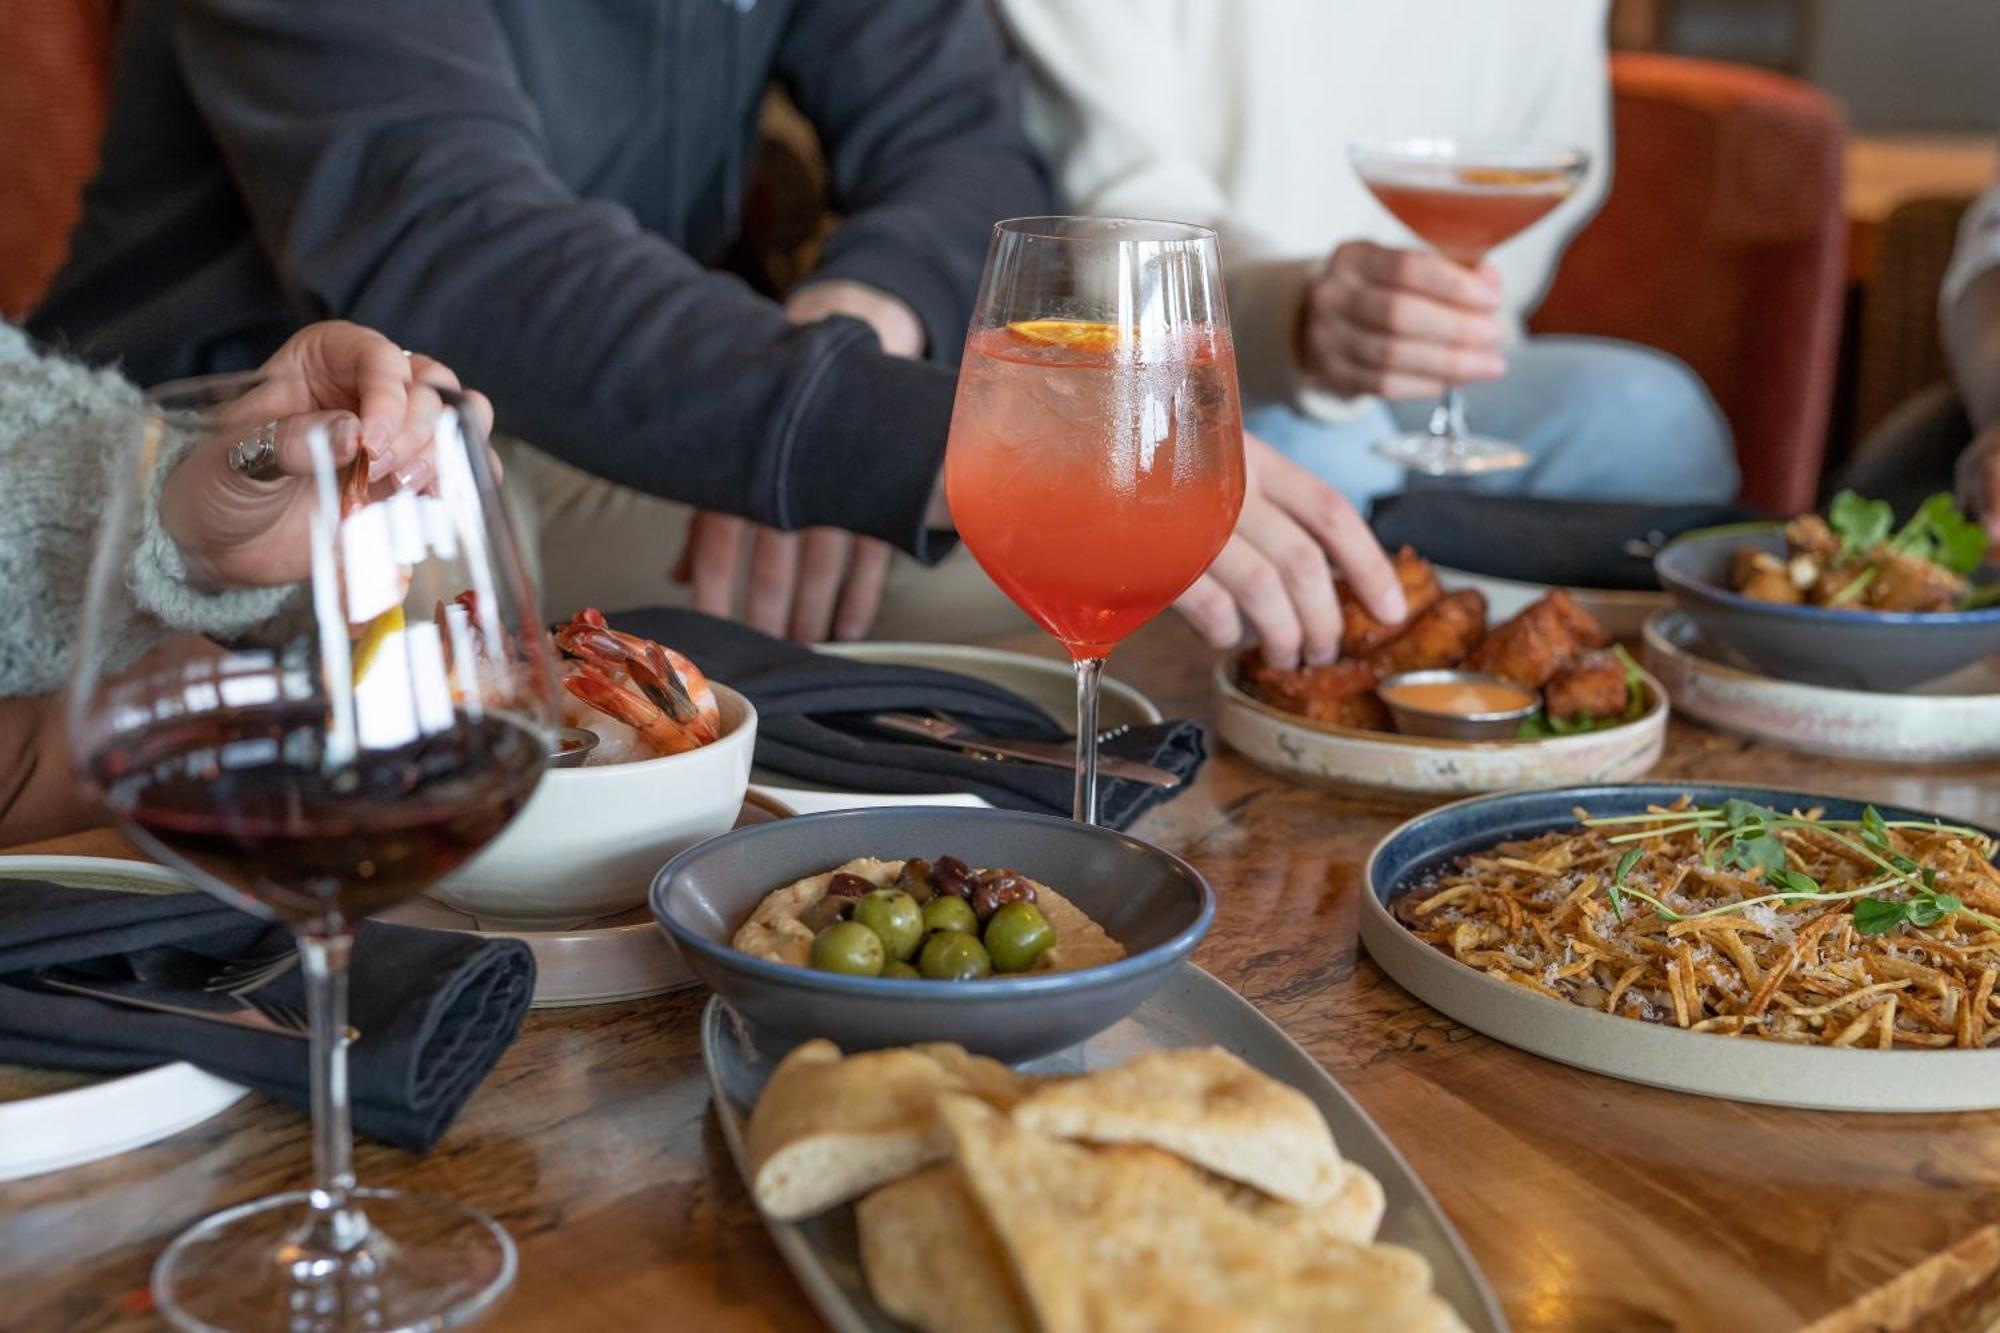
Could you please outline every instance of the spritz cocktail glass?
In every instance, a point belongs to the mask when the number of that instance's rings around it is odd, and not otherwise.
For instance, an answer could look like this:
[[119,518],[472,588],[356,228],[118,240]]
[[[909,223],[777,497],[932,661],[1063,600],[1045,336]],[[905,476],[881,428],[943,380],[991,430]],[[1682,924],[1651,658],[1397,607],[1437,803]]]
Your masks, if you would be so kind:
[[[1588,164],[1588,154],[1572,148],[1472,144],[1449,139],[1412,139],[1351,144],[1349,158],[1367,188],[1391,214],[1445,257],[1471,270],[1478,267],[1490,251],[1551,213],[1577,188]],[[1376,451],[1412,470],[1438,476],[1474,474],[1518,468],[1529,462],[1527,454],[1511,442],[1470,435],[1466,427],[1461,386],[1450,384],[1425,431],[1382,440]]]
[[957,530],[978,562],[1008,596],[1069,650],[1078,680],[1075,818],[1096,823],[1097,690],[1104,660],[1117,643],[1169,605],[1205,571],[1230,537],[1244,494],[1243,433],[1235,364],[1213,230],[1184,224],[1123,219],[1050,217],[1011,220],[997,225],[960,371],[945,471],[949,503]]

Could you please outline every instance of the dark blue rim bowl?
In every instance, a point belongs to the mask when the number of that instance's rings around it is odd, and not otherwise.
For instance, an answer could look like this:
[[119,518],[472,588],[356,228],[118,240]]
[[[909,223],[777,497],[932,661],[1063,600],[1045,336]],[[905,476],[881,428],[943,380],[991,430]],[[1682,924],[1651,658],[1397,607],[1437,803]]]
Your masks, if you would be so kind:
[[[1965,610],[1938,612],[1887,612],[1776,603],[1750,598],[1727,588],[1682,572],[1675,566],[1674,555],[1723,543],[1756,544],[1745,539],[1768,537],[1778,539],[1772,553],[1782,553],[1783,524],[1747,523],[1696,530],[1678,536],[1657,553],[1654,564],[1656,576],[1664,587],[1717,605],[1747,613],[1820,624],[1849,624],[1865,626],[1931,626],[2000,625],[2000,604]],[[1974,574],[1974,587],[1993,581],[1995,568],[1987,564]]]
[[1487,850],[1500,842],[1517,840],[1576,825],[1573,807],[1584,806],[1593,816],[1642,813],[1649,805],[1668,805],[1686,795],[1699,805],[1718,805],[1730,799],[1745,799],[1782,810],[1820,808],[1835,818],[1855,818],[1871,803],[1885,819],[1931,821],[1988,831],[1971,821],[1856,798],[1804,792],[1782,787],[1735,784],[1649,782],[1630,784],[1607,784],[1476,796],[1425,812],[1391,831],[1371,853],[1363,873],[1369,893],[1385,908],[1418,879],[1463,856]]
[[[754,825],[719,835],[678,854],[657,872],[649,891],[649,904],[656,919],[680,947],[702,955],[723,966],[792,987],[835,994],[921,995],[936,1000],[1003,1000],[1112,983],[1188,957],[1211,927],[1216,909],[1215,893],[1204,876],[1184,859],[1160,847],[1115,830],[1098,827],[1095,835],[1118,841],[1139,854],[1163,859],[1187,875],[1197,889],[1199,906],[1194,921],[1158,945],[1109,964],[1074,971],[1001,977],[941,984],[933,980],[846,976],[758,958],[689,930],[666,910],[667,886],[683,863],[729,842],[756,837],[778,824]],[[962,806],[916,807],[882,807],[903,814],[932,809],[975,818],[994,816],[1058,825],[1072,825],[1072,820],[1052,815]],[[874,807],[797,816],[781,822],[786,827],[861,821],[878,812]]]

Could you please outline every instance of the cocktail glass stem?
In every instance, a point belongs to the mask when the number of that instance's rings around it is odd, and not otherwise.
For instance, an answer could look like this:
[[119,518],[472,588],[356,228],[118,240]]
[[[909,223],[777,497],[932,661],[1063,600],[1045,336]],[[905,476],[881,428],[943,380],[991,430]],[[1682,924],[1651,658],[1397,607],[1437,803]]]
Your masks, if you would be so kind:
[[[353,1168],[347,1057],[348,1037],[348,968],[353,935],[340,931],[328,934],[300,934],[298,942],[309,1007],[311,1059],[310,1082],[314,1149],[315,1183],[309,1194],[310,1220],[300,1264],[341,1263],[367,1239],[371,1228],[366,1215],[351,1198],[356,1184]],[[300,1273],[301,1282],[309,1282],[312,1274]]]
[[1429,432],[1438,442],[1438,452],[1447,459],[1458,460],[1465,452],[1464,441],[1467,433],[1462,390],[1458,383],[1447,384],[1444,394],[1430,419]]
[[1072,817],[1078,822],[1095,825],[1098,821],[1097,765],[1098,699],[1104,660],[1100,655],[1074,659],[1077,687],[1077,713],[1075,787]]

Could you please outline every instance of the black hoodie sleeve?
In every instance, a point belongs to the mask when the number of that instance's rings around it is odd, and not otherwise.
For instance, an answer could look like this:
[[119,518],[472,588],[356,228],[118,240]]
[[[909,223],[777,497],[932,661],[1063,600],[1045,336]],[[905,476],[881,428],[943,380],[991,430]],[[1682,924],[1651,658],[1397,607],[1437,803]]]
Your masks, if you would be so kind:
[[800,327],[734,277],[709,271],[611,203],[581,199],[548,168],[535,112],[518,85],[508,43],[484,0],[338,0],[182,0],[174,44],[201,113],[222,149],[289,298],[304,311],[360,321],[445,362],[492,397],[505,427],[579,467],[627,486],[782,527],[837,524],[927,555],[922,519],[941,460],[954,388],[949,371],[885,355],[865,325],[843,318]]
[[847,218],[830,238],[814,277],[855,279],[888,291],[910,305],[924,324],[932,358],[957,363],[992,226],[1000,218],[1048,211],[1052,201],[1047,173],[1024,133],[1019,75],[982,0],[799,0],[778,55],[778,76],[821,136],[828,159],[835,207]]

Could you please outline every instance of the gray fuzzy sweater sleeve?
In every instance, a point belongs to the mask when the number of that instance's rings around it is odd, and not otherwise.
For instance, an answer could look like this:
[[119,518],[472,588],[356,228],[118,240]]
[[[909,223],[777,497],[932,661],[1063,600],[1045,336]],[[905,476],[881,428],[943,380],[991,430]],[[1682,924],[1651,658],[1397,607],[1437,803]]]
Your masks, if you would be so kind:
[[[132,466],[144,398],[120,376],[36,353],[19,331],[0,321],[0,590],[0,697],[53,693],[61,688],[69,673],[98,532],[118,469]],[[193,631],[227,639],[271,618],[292,595],[288,588],[204,592],[189,585],[180,551],[158,522],[158,485],[195,440],[170,427],[160,440],[161,462],[135,512],[115,516],[134,526],[125,548],[132,553],[111,596],[112,614],[105,626],[108,654],[116,662],[128,661],[174,631]]]

